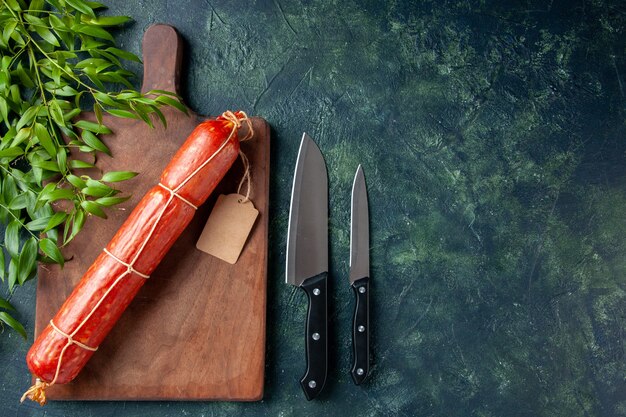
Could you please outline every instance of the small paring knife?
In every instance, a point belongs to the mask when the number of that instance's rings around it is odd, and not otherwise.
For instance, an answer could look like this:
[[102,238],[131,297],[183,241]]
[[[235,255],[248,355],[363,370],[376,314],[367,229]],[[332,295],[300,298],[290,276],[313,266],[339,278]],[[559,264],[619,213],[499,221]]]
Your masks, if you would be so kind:
[[295,170],[291,200],[286,257],[286,283],[302,288],[307,295],[309,303],[306,325],[306,372],[300,383],[308,401],[319,395],[325,384],[327,376],[328,330],[327,307],[328,257],[328,184],[326,166],[320,150],[311,138],[304,132],[301,142]]
[[351,201],[350,267],[349,280],[356,299],[353,321],[353,365],[351,371],[351,375],[355,384],[359,385],[366,379],[369,373],[369,336],[370,332],[369,313],[369,296],[370,290],[369,286],[370,274],[369,247],[369,215],[366,184],[362,168],[359,164],[354,178]]

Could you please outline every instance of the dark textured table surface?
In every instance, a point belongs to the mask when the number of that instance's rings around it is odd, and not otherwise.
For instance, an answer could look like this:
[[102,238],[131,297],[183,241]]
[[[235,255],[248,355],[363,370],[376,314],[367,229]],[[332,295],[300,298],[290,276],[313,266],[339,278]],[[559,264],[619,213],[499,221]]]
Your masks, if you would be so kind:
[[[199,113],[216,114],[230,107],[264,117],[273,126],[266,388],[265,400],[257,403],[165,402],[52,402],[43,409],[32,403],[18,404],[30,378],[23,358],[29,345],[10,332],[0,337],[0,407],[2,416],[301,416],[305,415],[508,416],[626,416],[626,133],[626,42],[626,7],[623,2],[598,0],[410,2],[346,1],[109,1],[109,13],[133,15],[137,22],[117,32],[118,42],[139,54],[142,34],[151,23],[162,22],[177,26],[185,41],[183,91],[185,100]],[[307,404],[297,383],[303,372],[303,318],[307,309],[304,293],[284,284],[285,243],[292,172],[302,131],[317,139],[329,169],[333,340],[330,379],[322,398]],[[349,201],[352,177],[359,162],[365,167],[370,196],[371,216],[373,371],[369,383],[356,388],[349,377],[352,294],[347,284],[349,245]],[[33,330],[35,282],[31,282],[12,297],[31,335]]]

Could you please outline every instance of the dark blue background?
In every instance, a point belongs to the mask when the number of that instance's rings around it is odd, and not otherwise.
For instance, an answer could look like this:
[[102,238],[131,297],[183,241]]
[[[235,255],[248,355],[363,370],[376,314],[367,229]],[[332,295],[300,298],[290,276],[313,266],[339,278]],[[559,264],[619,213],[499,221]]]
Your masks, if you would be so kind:
[[[305,415],[506,416],[626,416],[625,344],[626,288],[626,233],[625,52],[626,7],[619,1],[314,1],[111,1],[108,13],[131,15],[136,22],[115,33],[121,46],[139,54],[143,31],[152,23],[163,22],[176,26],[185,40],[183,98],[199,113],[216,115],[231,107],[264,117],[273,126],[266,397],[259,403],[161,402],[77,402],[19,405],[19,398],[31,380],[23,359],[29,345],[8,331],[0,339],[0,406],[5,416],[145,416]],[[290,184],[299,140],[305,130],[319,143],[329,168],[333,339],[330,381],[321,399],[307,404],[297,382],[303,372],[303,318],[307,307],[303,293],[283,283]],[[347,282],[349,250],[349,199],[352,176],[359,162],[364,166],[370,194],[371,216],[373,371],[369,383],[356,388],[349,379],[352,296]],[[33,330],[35,281],[29,283],[12,297],[31,335]]]

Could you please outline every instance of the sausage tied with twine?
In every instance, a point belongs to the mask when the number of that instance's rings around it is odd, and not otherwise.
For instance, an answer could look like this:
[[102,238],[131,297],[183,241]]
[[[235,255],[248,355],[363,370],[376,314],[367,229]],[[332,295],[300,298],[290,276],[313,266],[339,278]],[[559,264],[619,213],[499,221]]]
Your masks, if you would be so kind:
[[74,379],[97,349],[142,286],[189,223],[197,209],[209,196],[240,154],[238,133],[244,122],[248,129],[241,142],[253,136],[251,121],[245,113],[228,111],[215,119],[202,122],[197,126],[171,160],[161,175],[159,183],[147,192],[112,239],[83,276],[59,310],[35,341],[27,355],[27,364],[35,379],[35,384],[23,395],[21,402],[28,398],[42,405],[46,403],[45,389],[51,385],[67,383]]

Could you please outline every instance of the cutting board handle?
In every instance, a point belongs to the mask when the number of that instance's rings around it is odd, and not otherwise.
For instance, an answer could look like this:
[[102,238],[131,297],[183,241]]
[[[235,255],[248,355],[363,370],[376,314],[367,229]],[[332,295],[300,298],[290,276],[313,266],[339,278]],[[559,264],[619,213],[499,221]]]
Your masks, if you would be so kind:
[[163,24],[156,24],[149,27],[144,34],[142,45],[144,72],[142,87],[144,93],[153,89],[158,89],[172,91],[179,94],[179,85],[182,56],[182,41],[180,36],[174,27]]

